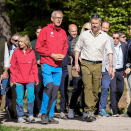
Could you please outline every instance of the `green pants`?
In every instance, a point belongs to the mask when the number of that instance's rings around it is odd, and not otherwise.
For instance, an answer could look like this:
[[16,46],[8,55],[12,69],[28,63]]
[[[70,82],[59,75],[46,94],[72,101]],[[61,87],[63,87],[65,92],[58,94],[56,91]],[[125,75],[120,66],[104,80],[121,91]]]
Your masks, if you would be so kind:
[[100,84],[100,79],[102,68],[102,63],[94,64],[90,63],[86,61],[82,60],[81,64],[82,78],[84,86],[84,93],[85,105],[84,112],[91,111],[95,112],[96,111],[96,107],[95,107],[98,100],[98,96]]

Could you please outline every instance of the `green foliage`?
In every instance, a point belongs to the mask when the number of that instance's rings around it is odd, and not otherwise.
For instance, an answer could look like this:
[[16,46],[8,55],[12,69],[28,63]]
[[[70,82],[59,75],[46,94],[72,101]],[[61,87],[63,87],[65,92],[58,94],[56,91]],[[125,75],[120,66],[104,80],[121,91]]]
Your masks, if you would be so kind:
[[131,21],[131,1],[129,0],[118,0],[120,1],[114,0],[66,0],[60,1],[62,0],[44,0],[40,1],[40,0],[35,1],[35,0],[30,1],[24,0],[5,0],[7,7],[6,15],[7,13],[11,20],[11,25],[12,33],[16,32],[20,32],[22,34],[27,34],[32,40],[35,36],[35,30],[38,25],[46,26],[47,24],[51,22],[50,20],[50,16],[53,10],[62,10],[64,14],[64,18],[62,26],[66,31],[68,30],[68,26],[71,22],[77,25],[80,33],[80,31],[83,24],[90,21],[90,16],[94,13],[99,13],[102,17],[103,20],[106,20],[110,22],[110,30],[109,34],[111,35],[113,31],[123,31],[127,34],[129,34],[129,29],[128,31]]

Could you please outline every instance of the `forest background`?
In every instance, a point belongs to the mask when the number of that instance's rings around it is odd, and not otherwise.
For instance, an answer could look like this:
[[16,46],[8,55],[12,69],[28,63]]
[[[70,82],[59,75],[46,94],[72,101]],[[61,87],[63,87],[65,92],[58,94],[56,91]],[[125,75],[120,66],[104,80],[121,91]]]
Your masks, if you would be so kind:
[[50,16],[51,18],[51,13],[55,10],[60,10],[63,12],[64,16],[63,21],[61,26],[67,31],[68,31],[68,25],[72,23],[76,24],[78,27],[78,31],[80,32],[83,25],[85,23],[90,21],[90,17],[93,13],[97,13],[101,15],[102,19],[102,20],[106,20],[110,22],[110,30],[109,34],[110,36],[113,31],[121,31],[125,32],[128,39],[130,38],[129,33],[129,29],[131,22],[131,0],[0,0],[0,35],[5,35],[8,39],[9,40],[12,34],[18,32],[21,34],[27,34],[30,38],[32,40],[36,38],[35,33],[36,27],[40,25],[43,27],[47,25],[49,23],[51,23]]

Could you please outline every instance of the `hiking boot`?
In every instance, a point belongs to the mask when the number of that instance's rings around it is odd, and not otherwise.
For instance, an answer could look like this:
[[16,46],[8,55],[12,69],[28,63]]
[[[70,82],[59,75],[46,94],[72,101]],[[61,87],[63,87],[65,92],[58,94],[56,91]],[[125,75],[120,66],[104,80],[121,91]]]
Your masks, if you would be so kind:
[[18,117],[18,123],[25,123],[26,121],[22,118],[24,117],[20,117],[19,119]]
[[88,118],[87,117],[87,113],[83,112],[83,114],[82,119]]
[[35,120],[34,118],[33,115],[30,116],[26,119],[30,122],[36,121]]
[[95,119],[94,115],[92,111],[88,111],[87,114],[87,120],[88,122],[92,122],[96,120],[96,117]]
[[99,111],[99,116],[103,116],[108,117],[111,116],[107,113],[106,112],[104,109],[101,109],[100,113]]
[[44,124],[48,124],[49,123],[47,114],[42,114],[41,117],[41,123]]
[[59,118],[63,119],[67,119],[66,115],[62,112],[61,111]]
[[59,124],[59,121],[56,120],[51,117],[49,118],[48,119],[49,123],[52,124]]
[[74,109],[70,109],[69,107],[68,114],[68,118],[74,118]]
[[42,114],[43,113],[40,113],[36,116],[39,118],[41,118]]
[[6,109],[10,119],[13,120],[17,119],[17,117],[15,116],[14,111],[11,111],[8,106],[7,109]]

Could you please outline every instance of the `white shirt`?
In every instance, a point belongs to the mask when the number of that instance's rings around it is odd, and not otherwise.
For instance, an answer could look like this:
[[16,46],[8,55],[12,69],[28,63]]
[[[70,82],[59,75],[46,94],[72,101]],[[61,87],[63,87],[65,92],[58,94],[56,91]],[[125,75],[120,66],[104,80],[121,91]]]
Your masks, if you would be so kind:
[[[115,69],[120,69],[123,68],[123,53],[122,53],[121,43],[119,42],[119,45],[117,46],[114,45],[114,49],[115,49],[116,65]],[[117,62],[117,61],[119,61]],[[119,62],[119,63],[118,63]]]
[[80,36],[77,42],[75,47],[75,51],[81,52],[81,58],[84,59],[92,61],[102,61],[104,58],[104,48],[107,53],[107,55],[110,53],[114,54],[113,53],[111,46],[110,38],[109,38],[108,34],[100,30],[98,34],[95,36],[93,32],[91,31],[93,30],[87,30],[89,31],[84,31]]
[[5,48],[4,61],[4,67],[8,67],[8,69],[10,65],[9,62],[10,62],[9,57],[9,53],[7,43],[5,41]]

